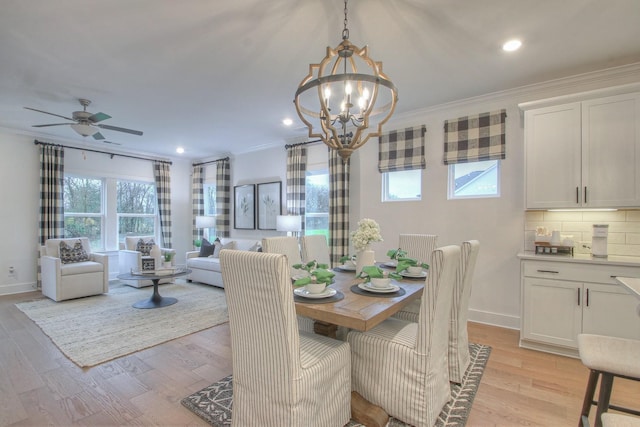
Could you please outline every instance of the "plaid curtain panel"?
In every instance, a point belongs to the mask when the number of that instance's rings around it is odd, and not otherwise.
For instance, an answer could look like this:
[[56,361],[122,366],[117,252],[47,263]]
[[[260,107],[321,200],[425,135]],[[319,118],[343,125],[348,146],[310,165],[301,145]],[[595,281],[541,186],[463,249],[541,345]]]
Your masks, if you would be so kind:
[[230,189],[231,185],[230,172],[230,164],[229,159],[217,160],[216,167],[216,211],[217,215],[216,222],[216,232],[219,237],[230,237],[230,219],[231,193]]
[[172,248],[172,237],[171,228],[172,224],[171,217],[171,202],[170,179],[170,165],[165,162],[154,162],[154,175],[156,186],[156,192],[158,204],[158,211],[160,222],[160,229],[161,245],[166,248]]
[[204,170],[203,166],[193,166],[192,175],[192,237],[194,242],[202,238],[203,232],[201,229],[196,228],[196,217],[204,215],[204,196],[203,192],[204,176]]
[[305,228],[305,195],[306,177],[307,151],[306,147],[300,145],[287,148],[287,156],[286,197],[287,213],[293,215],[300,215],[302,222],[301,227],[303,235]]
[[444,165],[480,161],[505,159],[505,127],[506,109],[498,111],[467,116],[445,121],[444,128]]
[[[64,191],[63,187],[64,183],[64,149],[61,147],[37,142],[40,146],[40,200],[39,223],[39,246],[44,245],[46,240],[52,238],[64,238],[64,208],[63,197]],[[37,287],[41,289],[41,279],[40,250],[38,250],[37,257]]]
[[379,163],[378,168],[380,173],[405,170],[422,169],[426,169],[425,152],[425,143],[426,125],[417,127],[407,128],[403,130],[395,130],[384,134],[379,137]]
[[333,265],[338,265],[341,257],[349,254],[349,195],[350,173],[350,159],[343,160],[339,155],[337,150],[329,149],[329,242],[331,261]]

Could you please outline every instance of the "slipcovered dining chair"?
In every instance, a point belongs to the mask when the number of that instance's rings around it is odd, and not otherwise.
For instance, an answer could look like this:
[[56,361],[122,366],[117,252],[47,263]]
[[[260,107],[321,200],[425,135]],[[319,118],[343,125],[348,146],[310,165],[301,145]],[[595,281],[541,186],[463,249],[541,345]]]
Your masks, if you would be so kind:
[[460,261],[460,247],[453,245],[439,248],[433,251],[430,261],[431,269],[424,289],[418,322],[410,322],[391,317],[367,332],[349,331],[347,341],[351,346],[352,362],[352,389],[370,402],[381,407],[390,415],[408,424],[416,426],[433,426],[443,407],[450,399],[450,388],[447,362],[449,321],[457,266]]
[[306,263],[314,260],[321,264],[326,264],[331,268],[330,252],[325,235],[309,235],[307,236],[302,236],[301,240],[302,254],[302,260]]
[[233,371],[233,401],[232,426],[262,425],[269,426],[343,426],[349,422],[351,393],[349,344],[326,337],[298,331],[290,275],[286,257],[280,254],[227,250],[222,250],[220,254],[221,267],[228,307],[231,336]]
[[[297,271],[291,266],[302,263],[300,248],[297,237],[287,236],[281,236],[277,237],[262,238],[262,251],[265,253],[276,253],[286,255],[291,276]],[[314,332],[314,320],[303,316],[298,316],[298,322],[300,330],[310,332]]]
[[108,254],[91,253],[89,239],[85,237],[75,238],[48,239],[40,250],[41,258],[42,294],[55,301],[59,301],[101,294],[109,292],[109,273]]
[[[467,324],[468,318],[468,309],[472,280],[480,245],[479,241],[471,240],[461,243],[461,257],[456,276],[453,294],[449,333],[449,350],[448,361],[450,382],[461,383],[470,361]],[[410,304],[402,310],[395,314],[394,317],[409,321],[417,322],[419,314],[419,304],[415,305]]]
[[429,234],[399,234],[399,245],[398,247],[407,252],[407,257],[414,258],[421,262],[429,263],[432,251],[436,249],[438,236]]

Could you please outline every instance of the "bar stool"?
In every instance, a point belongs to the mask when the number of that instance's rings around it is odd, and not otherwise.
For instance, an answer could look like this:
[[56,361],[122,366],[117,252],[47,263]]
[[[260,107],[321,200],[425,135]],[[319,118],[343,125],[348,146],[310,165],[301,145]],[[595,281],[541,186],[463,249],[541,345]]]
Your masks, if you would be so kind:
[[[602,427],[601,416],[610,408],[618,411],[640,416],[640,411],[632,409],[609,404],[614,376],[631,380],[640,381],[640,341],[636,340],[589,334],[578,334],[578,345],[580,357],[583,364],[590,369],[590,375],[585,393],[579,426],[588,426],[588,417],[592,405],[597,405],[597,410],[595,422],[596,427]],[[601,376],[599,397],[597,401],[594,400],[595,390],[599,376]]]
[[640,418],[627,416],[625,415],[610,413],[603,413],[602,416],[603,427],[640,427]]

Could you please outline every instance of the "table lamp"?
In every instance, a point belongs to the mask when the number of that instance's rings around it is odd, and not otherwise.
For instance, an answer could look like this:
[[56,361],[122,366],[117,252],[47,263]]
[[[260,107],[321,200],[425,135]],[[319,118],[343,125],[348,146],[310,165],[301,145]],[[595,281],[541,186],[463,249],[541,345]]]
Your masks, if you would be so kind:
[[209,241],[209,228],[216,228],[216,216],[196,216],[196,228],[200,229],[204,229],[203,237]]

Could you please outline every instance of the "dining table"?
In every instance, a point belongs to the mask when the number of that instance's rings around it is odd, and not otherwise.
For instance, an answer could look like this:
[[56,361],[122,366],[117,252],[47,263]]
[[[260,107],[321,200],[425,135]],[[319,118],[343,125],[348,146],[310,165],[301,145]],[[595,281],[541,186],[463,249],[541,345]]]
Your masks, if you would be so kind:
[[[426,281],[426,273],[419,275],[392,280],[392,284],[399,289],[394,292],[377,292],[365,286],[365,279],[356,277],[355,272],[338,267],[333,270],[335,274],[330,288],[336,291],[335,295],[325,298],[303,298],[298,295],[294,297],[296,314],[314,319],[314,333],[336,338],[338,327],[366,331],[370,330],[415,300],[421,298]],[[369,402],[356,392],[352,390],[351,401],[352,420],[367,426],[386,426],[389,416],[384,409]]]

